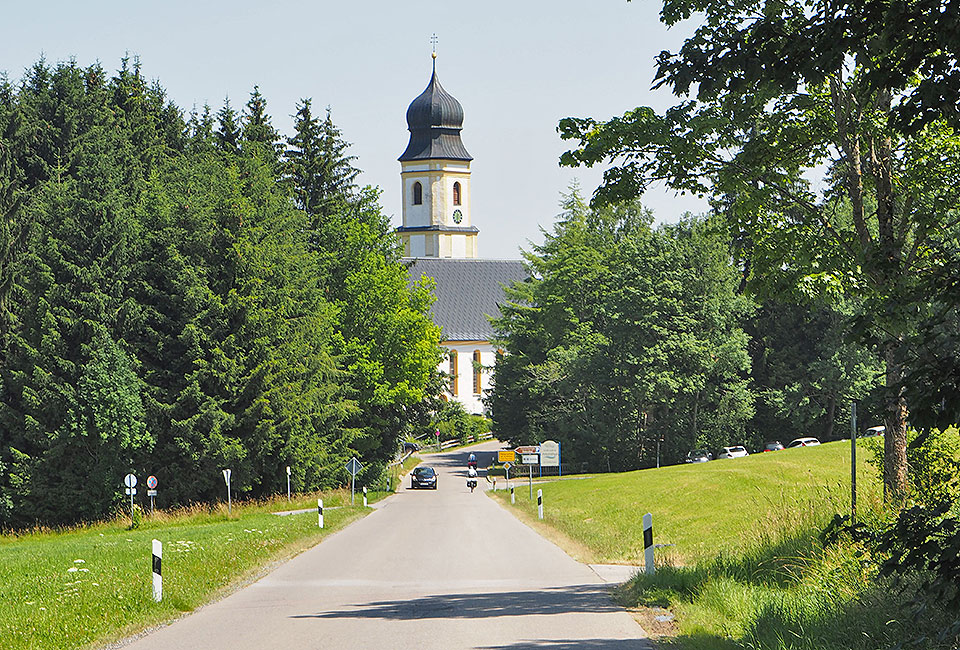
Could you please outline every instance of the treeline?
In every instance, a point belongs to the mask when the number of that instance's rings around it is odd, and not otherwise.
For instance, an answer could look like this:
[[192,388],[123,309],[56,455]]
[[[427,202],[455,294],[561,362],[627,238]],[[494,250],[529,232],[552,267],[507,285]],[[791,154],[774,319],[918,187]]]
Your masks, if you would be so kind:
[[784,291],[761,300],[745,292],[745,268],[739,263],[737,241],[722,216],[686,217],[678,223],[653,227],[653,215],[636,201],[589,208],[576,188],[564,200],[564,210],[552,232],[545,233],[545,242],[526,254],[532,277],[510,290],[510,299],[495,327],[507,354],[499,359],[491,401],[496,428],[522,443],[554,439],[563,443],[563,463],[573,471],[621,471],[683,461],[690,450],[742,444],[756,450],[767,441],[813,436],[828,440],[849,435],[849,400],[859,398],[861,423],[879,424],[882,366],[876,355],[847,336],[849,309],[829,296]]
[[427,315],[431,295],[426,287],[408,288],[397,240],[379,206],[377,190],[356,186],[357,169],[330,114],[316,115],[309,98],[298,103],[293,134],[285,138],[272,126],[265,99],[256,87],[239,112],[228,101],[215,113],[208,107],[187,114],[167,99],[160,84],[146,82],[138,63],[126,60],[112,77],[99,66],[37,63],[18,84],[0,84],[0,527],[67,523],[110,515],[122,495],[122,477],[128,472],[158,476],[160,506],[215,499],[224,492],[220,469],[231,467],[235,492],[256,498],[284,490],[288,465],[297,490],[337,487],[347,479],[343,463],[355,454],[366,466],[364,480],[375,481],[408,428],[424,415],[424,399],[435,392],[439,333]]

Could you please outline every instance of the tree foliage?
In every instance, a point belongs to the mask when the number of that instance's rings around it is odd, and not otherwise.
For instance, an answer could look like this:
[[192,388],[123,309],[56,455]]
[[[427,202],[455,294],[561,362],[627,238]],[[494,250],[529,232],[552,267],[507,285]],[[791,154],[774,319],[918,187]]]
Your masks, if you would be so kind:
[[565,462],[593,469],[622,470],[655,464],[658,444],[664,462],[679,462],[691,448],[742,442],[746,423],[753,414],[753,398],[748,386],[749,358],[740,321],[752,309],[749,301],[735,293],[738,277],[726,254],[728,238],[721,222],[690,217],[677,225],[651,230],[651,215],[636,202],[589,210],[575,190],[565,201],[565,213],[545,242],[526,255],[533,277],[509,290],[511,299],[494,325],[508,354],[497,361],[495,387],[490,401],[497,430],[513,432],[520,441],[554,439],[564,444]]
[[[567,166],[613,161],[595,198],[599,202],[632,198],[658,179],[675,188],[710,195],[738,228],[754,287],[763,286],[766,276],[789,270],[809,285],[853,299],[859,329],[871,338],[885,365],[887,446],[886,495],[898,503],[906,493],[906,404],[903,381],[910,353],[909,340],[921,305],[914,300],[917,279],[938,266],[940,240],[956,219],[960,149],[954,131],[955,103],[941,101],[956,88],[956,44],[943,24],[957,21],[956,2],[843,2],[753,0],[733,6],[714,0],[666,0],[660,18],[669,26],[696,15],[700,25],[676,53],[664,52],[658,57],[655,85],[668,87],[683,100],[660,115],[645,106],[605,122],[571,117],[560,122],[561,135],[579,144],[561,158]],[[823,177],[816,186],[807,181],[811,174]]]
[[[125,60],[112,78],[98,66],[36,63],[19,85],[0,84],[0,482],[0,527],[65,523],[107,516],[119,505],[125,472],[158,476],[160,506],[219,498],[222,488],[220,469],[233,468],[234,490],[254,498],[282,491],[290,465],[295,487],[304,490],[338,486],[346,479],[343,463],[355,454],[370,468],[372,481],[395,451],[402,432],[426,415],[417,407],[435,381],[438,333],[428,317],[429,293],[425,287],[409,287],[375,189],[354,187],[357,172],[329,115],[317,130],[309,169],[299,154],[285,154],[256,86],[241,117],[227,103],[217,112],[206,106],[187,115],[167,100],[161,87],[144,79],[138,62]],[[323,201],[323,223],[305,197],[319,185],[333,201]]]

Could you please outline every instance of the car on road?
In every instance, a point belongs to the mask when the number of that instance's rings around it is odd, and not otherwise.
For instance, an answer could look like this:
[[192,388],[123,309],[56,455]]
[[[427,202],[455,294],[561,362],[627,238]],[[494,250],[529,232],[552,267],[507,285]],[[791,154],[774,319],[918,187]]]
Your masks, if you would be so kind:
[[411,473],[411,489],[424,488],[437,489],[437,475],[434,468],[426,466],[418,466]]
[[685,460],[686,463],[696,463],[707,462],[713,459],[713,455],[709,451],[702,449],[689,451]]
[[403,443],[403,449],[404,453],[409,452],[415,452],[420,450],[420,445],[416,442],[411,441],[407,441]]
[[784,445],[778,441],[773,441],[766,443],[761,452],[772,452],[782,450],[784,449]]
[[717,459],[725,459],[743,457],[750,455],[744,446],[735,446],[723,447],[717,455]]
[[884,424],[879,426],[875,426],[867,429],[861,435],[861,437],[865,437],[882,436],[885,434],[885,428]]
[[820,441],[816,438],[812,437],[803,437],[792,440],[787,446],[787,448],[791,448],[821,445]]

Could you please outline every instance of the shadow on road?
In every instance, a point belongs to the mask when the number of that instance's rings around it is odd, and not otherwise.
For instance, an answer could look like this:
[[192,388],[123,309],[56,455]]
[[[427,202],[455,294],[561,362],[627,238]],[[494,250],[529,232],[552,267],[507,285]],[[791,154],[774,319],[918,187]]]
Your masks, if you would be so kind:
[[543,640],[513,643],[508,645],[488,646],[477,646],[482,650],[612,650],[629,650],[648,649],[652,647],[647,639],[578,639],[576,640]]
[[309,615],[295,615],[290,618],[376,618],[398,620],[407,620],[437,618],[482,618],[508,616],[547,615],[571,613],[601,613],[621,610],[612,601],[606,588],[602,585],[575,585],[531,591],[434,595],[402,601],[384,601],[355,605],[356,609],[332,611]]

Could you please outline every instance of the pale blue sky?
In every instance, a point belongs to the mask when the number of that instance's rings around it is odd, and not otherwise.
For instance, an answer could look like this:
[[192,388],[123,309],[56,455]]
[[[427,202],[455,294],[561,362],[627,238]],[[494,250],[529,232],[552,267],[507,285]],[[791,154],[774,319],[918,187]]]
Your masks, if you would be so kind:
[[[577,177],[588,194],[599,184],[601,171],[560,169],[557,158],[567,147],[555,133],[558,120],[567,116],[611,117],[642,104],[662,109],[675,101],[666,91],[650,92],[655,55],[663,49],[678,49],[684,32],[664,28],[657,19],[660,3],[649,0],[490,0],[468,3],[416,0],[224,2],[170,0],[160,3],[52,0],[9,3],[0,30],[0,66],[14,81],[43,54],[50,63],[74,57],[82,66],[97,61],[113,72],[126,51],[140,57],[146,77],[160,80],[172,99],[185,110],[208,103],[217,111],[226,95],[237,109],[243,106],[253,85],[260,85],[276,127],[288,134],[297,100],[311,96],[318,111],[329,104],[363,172],[361,182],[381,186],[384,210],[400,225],[399,157],[408,142],[404,111],[430,80],[430,34],[438,33],[438,74],[443,86],[464,105],[463,142],[473,156],[472,211],[474,224],[480,228],[479,251],[483,258],[516,258],[529,241],[541,242],[540,227],[551,228],[561,192]],[[644,199],[662,221],[674,221],[684,210],[703,211],[705,203],[693,197],[675,197],[671,191],[653,191]]]

